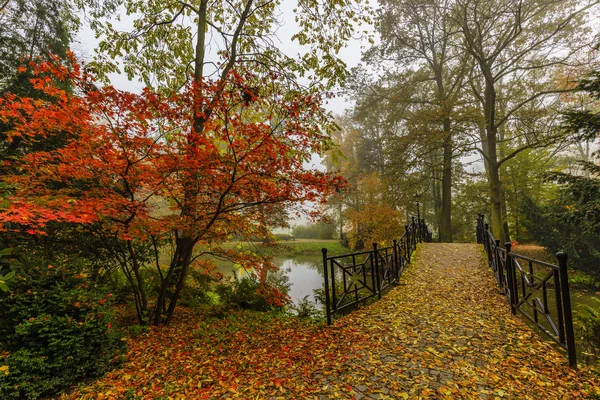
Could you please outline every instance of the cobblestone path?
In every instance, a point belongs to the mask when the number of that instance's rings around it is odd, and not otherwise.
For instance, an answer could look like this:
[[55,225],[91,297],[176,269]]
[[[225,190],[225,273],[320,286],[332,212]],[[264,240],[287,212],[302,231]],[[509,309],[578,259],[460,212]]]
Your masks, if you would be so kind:
[[[491,272],[485,265],[481,246],[473,244],[448,244],[424,243],[401,280],[401,284],[378,302],[337,321],[334,325],[341,327],[347,324],[357,325],[365,335],[373,338],[372,352],[366,354],[362,351],[347,360],[347,370],[319,377],[324,385],[331,385],[332,390],[345,384],[352,386],[354,398],[449,398],[497,398],[540,399],[591,398],[587,389],[598,384],[598,378],[589,375],[589,371],[574,371],[568,368],[566,357],[556,351],[535,332],[516,317],[511,315],[506,301],[498,292]],[[321,398],[328,398],[331,394],[323,394]],[[353,345],[348,342],[350,353]]]

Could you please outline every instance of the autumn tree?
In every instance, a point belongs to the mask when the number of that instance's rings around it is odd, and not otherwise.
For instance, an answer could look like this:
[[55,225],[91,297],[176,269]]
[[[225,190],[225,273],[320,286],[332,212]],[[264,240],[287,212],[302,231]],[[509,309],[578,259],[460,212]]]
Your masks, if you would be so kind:
[[[233,235],[259,237],[268,235],[271,207],[290,206],[303,201],[319,202],[339,187],[340,181],[334,176],[303,168],[303,162],[324,149],[328,142],[327,118],[321,111],[319,98],[297,93],[279,95],[281,78],[271,74],[256,74],[239,66],[231,69],[223,79],[197,83],[192,81],[179,93],[166,94],[146,89],[138,95],[95,85],[92,75],[74,62],[69,67],[56,62],[31,66],[40,77],[33,79],[33,87],[53,99],[49,101],[11,95],[2,100],[0,118],[14,127],[7,135],[30,143],[60,132],[71,132],[69,145],[50,151],[39,151],[14,160],[19,172],[5,178],[13,186],[8,207],[0,210],[0,219],[6,229],[26,228],[31,234],[42,234],[49,221],[91,226],[112,251],[133,288],[139,318],[143,322],[151,309],[154,324],[169,323],[188,272],[198,255],[193,249],[199,245],[208,252],[217,247]],[[157,240],[169,240],[173,235],[175,248],[170,265],[160,265],[157,245],[148,265],[135,243],[153,243]],[[230,254],[241,264],[263,272],[273,267],[267,260],[259,259],[255,254]],[[160,288],[156,302],[151,302],[144,273],[153,264]],[[56,86],[55,81],[72,81],[77,95]],[[262,92],[255,94],[246,89],[250,82],[261,84]],[[200,135],[196,128],[198,115],[202,116],[203,130]],[[263,287],[266,296],[278,296],[269,287]],[[199,93],[203,93],[203,103],[198,103]]]
[[505,201],[500,173],[501,166],[526,149],[548,145],[562,137],[556,116],[562,105],[560,94],[573,90],[572,79],[560,79],[574,69],[584,66],[588,59],[593,40],[590,30],[586,28],[589,14],[600,2],[593,0],[581,2],[577,0],[569,1],[540,0],[536,1],[480,0],[458,0],[452,14],[461,31],[463,47],[474,59],[477,67],[470,75],[469,83],[482,111],[482,116],[475,139],[481,142],[477,149],[483,157],[488,179],[491,204],[491,223],[494,235],[502,240],[509,240],[505,211]]
[[386,195],[385,186],[378,175],[370,174],[360,178],[352,189],[353,204],[345,210],[345,217],[347,221],[347,235],[349,248],[357,250],[369,249],[373,242],[382,245],[390,244],[393,239],[399,238],[404,231],[404,217],[398,209],[390,205],[385,199]]
[[[277,88],[264,89],[261,81],[245,81],[239,89],[246,95],[246,102],[251,102],[256,97],[272,96],[293,97],[300,92],[321,98],[324,90],[344,79],[345,65],[336,55],[345,42],[355,31],[355,23],[368,20],[360,1],[347,0],[336,2],[313,0],[301,0],[297,1],[296,18],[300,31],[292,38],[309,50],[296,59],[285,54],[274,44],[276,30],[279,24],[278,15],[280,1],[264,0],[251,0],[227,2],[200,0],[189,2],[124,0],[121,4],[127,14],[134,17],[133,31],[119,31],[109,18],[94,27],[102,39],[93,66],[101,77],[106,77],[108,73],[124,70],[130,78],[140,78],[149,86],[165,91],[177,91],[191,80],[199,90],[194,91],[193,132],[190,136],[187,158],[193,158],[202,148],[195,149],[201,138],[210,133],[209,121],[226,96],[227,79],[235,68],[242,66],[259,74],[276,76],[278,80]],[[182,287],[197,239],[196,228],[192,225],[178,232],[175,238],[176,246],[171,267],[181,272],[168,275],[158,300],[160,309],[165,301],[168,287]],[[200,221],[202,214],[198,209],[197,197],[205,189],[199,185],[205,172],[191,168],[185,178],[181,210],[182,216],[191,221]],[[308,86],[298,85],[297,77],[307,77]],[[215,85],[209,94],[202,89],[210,82]],[[154,323],[161,322],[157,316]]]

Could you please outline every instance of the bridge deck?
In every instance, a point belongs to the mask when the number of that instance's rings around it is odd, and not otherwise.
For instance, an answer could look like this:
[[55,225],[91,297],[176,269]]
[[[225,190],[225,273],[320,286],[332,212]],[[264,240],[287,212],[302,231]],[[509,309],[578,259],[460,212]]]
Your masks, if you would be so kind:
[[[349,384],[357,391],[356,398],[417,398],[496,398],[501,397],[562,399],[567,398],[588,398],[589,394],[580,393],[587,379],[592,379],[586,384],[599,385],[597,380],[568,368],[566,358],[555,350],[536,333],[517,318],[511,315],[506,301],[497,291],[497,286],[485,264],[481,247],[474,244],[447,244],[425,243],[401,280],[401,284],[378,302],[337,321],[338,325],[355,324],[362,333],[375,339],[371,354],[358,354],[347,361],[347,369],[334,379],[334,385]],[[324,384],[329,380],[323,376]]]

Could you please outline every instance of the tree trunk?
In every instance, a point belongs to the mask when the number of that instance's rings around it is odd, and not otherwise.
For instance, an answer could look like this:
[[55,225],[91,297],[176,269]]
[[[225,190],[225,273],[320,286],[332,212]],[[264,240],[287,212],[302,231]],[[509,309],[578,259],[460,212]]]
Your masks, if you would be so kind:
[[445,136],[443,144],[443,161],[442,184],[442,205],[441,216],[440,239],[441,242],[452,242],[451,212],[452,202],[452,194],[451,190],[452,186],[452,137],[450,131],[450,122],[448,118],[444,122],[444,126]]
[[[154,315],[154,325],[168,324],[171,320],[180,292],[183,288],[196,242],[194,232],[185,229],[176,240],[175,252],[169,270],[161,287]],[[196,55],[194,65],[194,79],[199,85],[203,79],[203,71],[205,54],[208,0],[201,0],[198,12],[198,19],[196,45],[195,49]],[[184,185],[185,189],[183,203],[182,216],[194,219],[196,212],[196,201],[197,191],[193,172]],[[203,103],[202,93],[198,90],[194,103],[194,111],[193,129],[188,138],[188,144],[191,148],[196,142],[195,138],[203,133],[206,116],[206,112],[201,117],[196,111]],[[167,309],[167,297],[171,298]],[[169,292],[172,287],[174,292]]]
[[490,190],[491,212],[490,222],[493,234],[495,238],[502,240],[505,236],[502,214],[501,182],[499,175],[499,169],[497,151],[497,137],[496,114],[496,93],[493,76],[489,68],[484,62],[480,62],[481,70],[485,80],[484,101],[485,131],[486,135],[487,155],[487,163],[489,168],[488,175],[488,181]]

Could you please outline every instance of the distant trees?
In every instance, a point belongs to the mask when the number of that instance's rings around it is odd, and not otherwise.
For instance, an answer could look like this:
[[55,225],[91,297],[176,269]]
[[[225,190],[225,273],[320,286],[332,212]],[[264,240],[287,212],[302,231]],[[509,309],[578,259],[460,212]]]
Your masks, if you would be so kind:
[[[382,2],[378,14],[378,28],[382,42],[364,53],[365,66],[355,72],[353,91],[356,103],[351,113],[352,122],[347,123],[355,132],[342,137],[346,140],[353,140],[356,145],[345,144],[339,149],[353,149],[352,160],[377,160],[377,173],[386,185],[388,204],[403,212],[414,209],[412,195],[420,194],[433,223],[437,226],[441,241],[465,238],[466,219],[451,210],[482,212],[490,215],[494,236],[505,242],[520,228],[518,198],[534,191],[544,193],[538,171],[555,167],[560,160],[556,154],[570,142],[558,116],[574,105],[577,78],[588,71],[598,59],[598,50],[594,48],[598,33],[590,22],[590,16],[597,12],[600,1],[592,0],[582,1],[434,0],[393,0]],[[472,190],[464,185],[471,185],[486,201],[465,198],[458,190]],[[483,161],[483,172],[462,164],[476,162],[477,157]],[[478,204],[478,210],[453,202],[453,198]],[[487,191],[481,193],[479,181],[487,181]],[[362,172],[371,173],[361,162],[355,164]]]
[[[385,115],[379,129],[394,129],[393,140],[403,136],[417,144],[418,157],[429,162],[430,175],[434,182],[436,221],[439,225],[440,241],[452,242],[451,216],[452,212],[452,177],[454,158],[460,154],[456,136],[460,133],[463,116],[459,116],[465,103],[464,91],[472,61],[459,47],[458,28],[448,12],[452,5],[451,1],[394,0],[385,2],[381,7],[379,17],[382,43],[367,52],[365,57],[370,66],[386,66],[378,83],[361,92],[357,109],[368,115],[385,101]],[[394,156],[390,154],[389,169],[395,169]]]
[[298,225],[293,227],[292,232],[292,236],[296,238],[305,238],[325,240],[333,239],[335,238],[336,230],[335,225],[330,222],[317,222],[307,225]]

